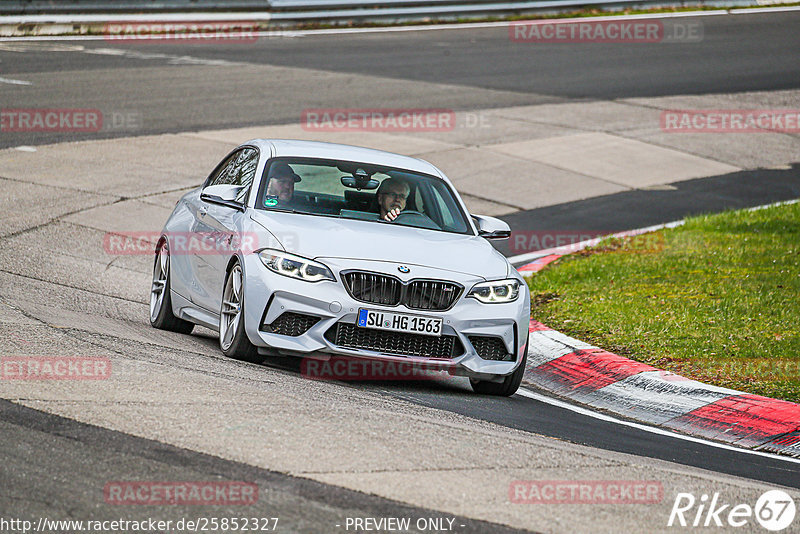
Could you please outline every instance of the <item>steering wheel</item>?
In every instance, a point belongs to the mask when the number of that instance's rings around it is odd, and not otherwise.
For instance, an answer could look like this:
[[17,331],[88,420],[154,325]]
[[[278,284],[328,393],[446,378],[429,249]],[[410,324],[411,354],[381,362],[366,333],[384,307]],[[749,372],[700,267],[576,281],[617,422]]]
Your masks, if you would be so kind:
[[429,229],[441,230],[441,227],[426,215],[418,211],[412,210],[406,210],[401,212],[392,222],[399,223],[403,220],[404,225],[413,226]]

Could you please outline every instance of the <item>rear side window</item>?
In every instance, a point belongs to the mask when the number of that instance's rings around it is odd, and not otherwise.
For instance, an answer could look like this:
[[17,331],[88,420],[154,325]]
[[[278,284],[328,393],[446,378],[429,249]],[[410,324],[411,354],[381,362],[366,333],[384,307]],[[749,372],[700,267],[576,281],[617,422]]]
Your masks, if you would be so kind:
[[217,185],[231,185],[242,186],[242,190],[236,200],[243,203],[247,201],[247,195],[256,173],[256,169],[258,164],[258,150],[249,146],[232,153],[210,178],[207,184],[208,186]]

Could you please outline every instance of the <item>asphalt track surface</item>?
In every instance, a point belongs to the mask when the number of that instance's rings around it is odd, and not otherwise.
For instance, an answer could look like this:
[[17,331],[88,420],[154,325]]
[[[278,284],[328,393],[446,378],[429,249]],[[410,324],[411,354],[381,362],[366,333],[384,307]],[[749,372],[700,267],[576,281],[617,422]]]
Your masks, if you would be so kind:
[[346,515],[356,517],[401,517],[424,518],[449,517],[460,533],[519,532],[504,526],[440,513],[305,479],[288,476],[255,467],[81,423],[0,400],[0,425],[3,437],[3,466],[0,470],[5,487],[0,494],[0,512],[3,517],[75,518],[81,515],[78,511],[92,510],[92,520],[117,520],[121,514],[114,510],[97,511],[98,488],[103,488],[107,481],[130,475],[130,468],[155,480],[209,480],[223,476],[230,480],[242,480],[257,484],[261,494],[257,504],[237,514],[230,514],[230,508],[223,505],[204,507],[200,514],[193,506],[161,506],[154,515],[153,509],[126,514],[127,519],[140,521],[152,517],[177,523],[181,518],[216,517],[240,517],[279,518],[277,531],[306,532],[334,531]]
[[529,398],[493,399],[471,396],[466,388],[458,391],[459,395],[442,395],[438,389],[410,388],[406,385],[382,389],[385,393],[428,406],[442,409],[496,423],[501,425],[603,449],[666,460],[723,473],[799,488],[797,464],[788,464],[782,460],[760,456],[744,456],[738,451],[720,450],[698,443],[662,436],[657,437],[646,431],[579,416],[567,409],[549,405]]
[[[702,17],[704,40],[701,47],[684,45],[627,47],[616,45],[519,47],[510,42],[505,28],[309,37],[300,39],[267,39],[248,46],[231,45],[125,44],[140,57],[51,51],[45,43],[27,47],[24,53],[5,51],[0,42],[2,78],[51,80],[47,88],[23,95],[0,83],[3,107],[72,107],[89,97],[96,108],[144,110],[147,126],[136,134],[294,122],[305,107],[335,107],[352,94],[360,107],[445,107],[460,110],[549,102],[647,96],[797,89],[800,84],[800,13],[784,13],[776,15]],[[114,478],[121,462],[142,476],[193,479],[220,473],[236,473],[270,488],[272,509],[288,517],[306,517],[292,526],[292,530],[313,532],[348,513],[364,515],[438,515],[434,512],[304,479],[296,478],[88,425],[1,401],[2,446],[0,472],[5,482],[0,507],[4,515],[23,508],[32,514],[63,511],[73,514],[94,508],[97,496],[87,495],[85,488]],[[527,398],[498,399],[472,396],[464,382],[352,384],[346,386],[573,443],[668,461],[800,489],[797,464],[683,441],[605,422]],[[602,216],[609,230],[634,228],[681,218],[685,214],[761,204],[800,196],[797,164],[790,169],[751,171],[682,183],[670,191],[635,191],[509,215],[504,218],[527,228],[585,228]],[[230,87],[200,69],[173,74],[162,68],[163,83],[152,86],[153,72],[138,77],[136,72],[167,67],[173,57],[188,57],[251,64],[297,67],[448,85],[436,93],[427,84],[417,92],[397,92],[385,80],[373,87],[313,86],[313,82],[290,84],[294,90],[271,93],[223,91]],[[73,139],[72,134],[22,134],[2,136],[2,147],[53,143]],[[506,527],[458,518],[465,531],[504,531]],[[123,92],[113,85],[95,83],[101,73],[113,72],[127,87]],[[68,42],[92,49],[109,45],[101,41]],[[100,137],[131,135],[127,132],[96,134]],[[48,475],[72,483],[51,484]],[[454,96],[448,88],[455,85],[463,89]],[[169,56],[142,59],[141,54]],[[43,476],[30,479],[31,471]]]
[[[241,44],[109,41],[105,40],[31,43],[27,53],[8,52],[19,43],[0,42],[0,71],[5,78],[25,80],[47,72],[43,82],[50,87],[24,90],[0,83],[3,107],[69,107],[89,102],[104,111],[133,110],[143,113],[143,134],[297,122],[303,109],[340,107],[345,103],[362,107],[439,107],[460,110],[555,102],[685,94],[725,93],[796,88],[800,75],[800,33],[800,11],[771,14],[696,17],[684,19],[703,25],[703,40],[699,43],[610,44],[512,43],[507,27],[410,32],[307,36],[299,38],[274,37]],[[269,88],[247,77],[249,65],[312,69],[331,73],[367,76],[351,79],[310,76],[306,79],[290,79],[291,73],[276,70]],[[0,147],[91,138],[83,134],[51,133],[3,135]],[[241,63],[241,74],[221,79],[202,69],[162,69],[199,60]],[[84,45],[89,51],[112,48],[130,51],[128,55],[52,51],[69,49],[70,45]],[[110,135],[125,136],[131,132],[121,131]]]
[[[764,169],[746,170],[725,175],[703,178],[676,183],[668,190],[644,190],[640,189],[557,205],[519,212],[501,216],[512,228],[524,228],[542,232],[553,229],[566,234],[571,230],[579,232],[587,228],[601,228],[603,234],[673,222],[689,216],[760,206],[800,197],[800,164],[795,164],[787,169]],[[496,242],[495,247],[508,256],[515,253],[509,250],[510,242]]]

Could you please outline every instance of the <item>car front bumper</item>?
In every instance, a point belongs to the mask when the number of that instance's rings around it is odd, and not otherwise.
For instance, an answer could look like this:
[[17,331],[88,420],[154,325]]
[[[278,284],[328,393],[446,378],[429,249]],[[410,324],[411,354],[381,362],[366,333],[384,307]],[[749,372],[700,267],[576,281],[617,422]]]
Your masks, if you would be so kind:
[[[265,353],[275,352],[303,357],[322,358],[337,356],[394,362],[444,370],[449,374],[494,381],[515,371],[524,356],[528,338],[529,298],[524,281],[516,301],[500,304],[484,304],[463,294],[448,311],[422,311],[399,305],[392,307],[358,301],[350,296],[339,276],[337,267],[353,268],[353,262],[333,266],[330,260],[325,262],[335,274],[337,281],[306,282],[279,275],[266,268],[255,253],[243,257],[245,280],[244,316],[246,333],[251,342]],[[452,336],[456,354],[417,355],[399,354],[384,342],[380,348],[337,345],[336,330],[338,322],[349,326],[347,331],[365,334],[356,324],[360,308],[442,318],[442,336]],[[312,326],[299,335],[286,335],[269,331],[269,326],[286,313],[319,318]],[[469,337],[500,338],[510,361],[482,358]],[[442,276],[441,272],[414,266],[415,274],[455,281],[464,286],[466,291],[483,279],[464,275]],[[380,262],[362,262],[358,267],[383,274],[389,274],[387,265]],[[414,345],[438,342],[420,338]],[[384,339],[395,334],[388,333],[380,337]]]

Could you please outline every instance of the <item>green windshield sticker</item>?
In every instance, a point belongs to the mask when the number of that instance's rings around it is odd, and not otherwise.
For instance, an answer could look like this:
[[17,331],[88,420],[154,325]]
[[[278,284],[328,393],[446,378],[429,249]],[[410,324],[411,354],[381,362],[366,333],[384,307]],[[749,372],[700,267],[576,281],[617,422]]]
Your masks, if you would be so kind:
[[274,196],[267,196],[264,201],[264,205],[269,207],[276,206],[278,203],[278,198]]

